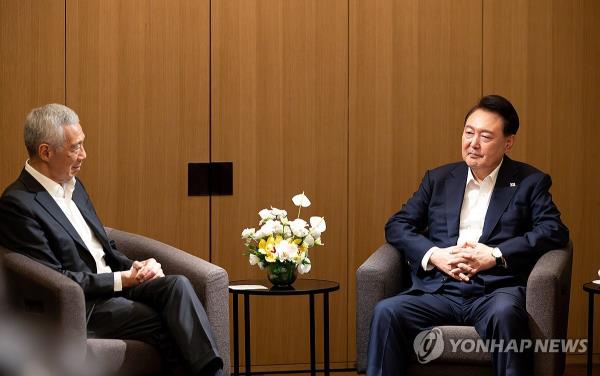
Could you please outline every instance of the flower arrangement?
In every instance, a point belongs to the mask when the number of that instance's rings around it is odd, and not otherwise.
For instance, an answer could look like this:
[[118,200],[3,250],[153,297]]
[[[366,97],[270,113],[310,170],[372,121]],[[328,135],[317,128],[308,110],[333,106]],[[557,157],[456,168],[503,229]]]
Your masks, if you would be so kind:
[[292,201],[298,208],[297,218],[291,221],[287,217],[287,211],[276,208],[259,210],[260,222],[258,231],[254,228],[247,228],[243,230],[241,235],[245,242],[250,265],[257,265],[262,269],[269,268],[269,280],[272,273],[293,272],[295,280],[295,271],[301,274],[308,273],[311,268],[311,262],[308,256],[309,248],[322,245],[321,234],[327,229],[324,217],[312,216],[308,223],[300,217],[301,208],[310,206],[311,202],[304,193],[293,196]]

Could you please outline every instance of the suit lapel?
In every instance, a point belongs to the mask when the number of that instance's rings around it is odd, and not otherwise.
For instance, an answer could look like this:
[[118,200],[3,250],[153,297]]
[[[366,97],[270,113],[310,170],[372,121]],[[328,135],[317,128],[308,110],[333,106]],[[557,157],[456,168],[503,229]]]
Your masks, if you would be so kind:
[[482,232],[479,242],[483,243],[487,242],[492,231],[497,224],[499,220],[515,193],[519,183],[515,180],[514,176],[517,172],[517,169],[512,160],[505,156],[501,167],[498,173],[497,179],[486,215]]
[[110,249],[110,246],[106,237],[104,229],[99,219],[95,213],[93,209],[91,209],[87,203],[89,202],[87,195],[84,193],[84,189],[78,179],[72,198],[82,215],[88,225],[94,233],[99,242],[100,242],[105,250]]
[[[36,193],[35,199],[65,230],[79,245],[85,249],[87,249],[84,242],[79,235],[62,210],[55,201],[45,189],[35,181],[36,184],[39,185],[39,190],[35,189]],[[31,179],[35,180],[34,178],[27,174]]]
[[459,232],[460,216],[461,209],[464,196],[467,174],[467,164],[460,164],[451,172],[451,176],[448,180],[445,188],[446,192],[446,219],[449,242],[455,244],[458,239]]

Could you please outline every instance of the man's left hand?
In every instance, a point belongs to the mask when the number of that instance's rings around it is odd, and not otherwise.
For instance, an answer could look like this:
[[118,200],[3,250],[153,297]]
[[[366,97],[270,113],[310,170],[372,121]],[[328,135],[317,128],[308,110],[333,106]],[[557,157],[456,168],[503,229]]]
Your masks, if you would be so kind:
[[143,265],[140,268],[137,273],[136,278],[140,283],[154,279],[164,277],[164,273],[162,270],[161,264],[157,262],[154,258],[152,258],[139,262]]

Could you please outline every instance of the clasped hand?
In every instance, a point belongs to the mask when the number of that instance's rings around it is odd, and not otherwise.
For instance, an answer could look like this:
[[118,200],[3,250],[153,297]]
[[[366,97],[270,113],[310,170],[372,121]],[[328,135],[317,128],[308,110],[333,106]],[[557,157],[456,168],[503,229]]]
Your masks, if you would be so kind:
[[467,242],[460,245],[437,249],[430,256],[429,262],[437,268],[456,280],[463,281],[467,281],[479,272],[489,269],[496,265],[495,258],[491,255],[492,248],[482,243]]
[[154,258],[152,258],[142,261],[134,261],[130,269],[126,271],[121,272],[123,287],[132,287],[153,279],[164,277],[164,274],[162,270],[161,264],[157,262]]

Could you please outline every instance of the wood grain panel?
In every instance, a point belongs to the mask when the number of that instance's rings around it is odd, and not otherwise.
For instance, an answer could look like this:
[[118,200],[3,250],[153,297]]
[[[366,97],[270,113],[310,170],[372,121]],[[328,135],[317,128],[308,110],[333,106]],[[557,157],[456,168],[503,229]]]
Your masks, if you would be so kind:
[[350,294],[348,310],[349,359],[355,359],[355,271],[374,250],[384,242],[384,223],[414,192],[426,170],[460,159],[460,140],[465,113],[481,95],[481,2],[475,0],[449,1],[392,1],[350,0],[350,32],[349,191],[349,255]]
[[4,190],[6,186],[16,179],[24,165],[27,155],[23,140],[23,126],[26,116],[31,109],[49,103],[64,103],[65,98],[64,89],[64,55],[65,47],[64,38],[65,28],[64,1],[56,0],[42,2],[31,0],[0,0],[0,190]]
[[[311,252],[313,270],[303,278],[319,278],[339,281],[342,289],[331,296],[331,324],[332,342],[331,361],[346,361],[346,301],[348,294],[347,257],[347,0],[255,0],[251,1],[221,0],[212,2],[212,160],[234,161],[234,195],[230,197],[212,197],[212,248],[215,262],[228,270],[231,279],[264,278],[266,273],[248,263],[240,237],[241,229],[258,225],[258,210],[272,206],[288,210],[290,218],[296,217],[291,197],[305,190],[313,205],[302,212],[301,217],[305,219],[312,215],[325,215],[328,227],[323,238],[326,245]],[[309,362],[308,343],[308,304],[305,298],[279,298],[252,299],[253,365],[305,363]],[[316,345],[320,348],[322,339],[319,334]],[[322,326],[318,314],[317,331]],[[323,360],[319,350],[316,361]]]
[[[569,338],[587,338],[587,298],[582,290],[582,284],[596,278],[600,264],[596,249],[595,231],[600,224],[598,213],[600,202],[596,188],[600,183],[598,171],[600,160],[595,141],[600,125],[596,110],[600,95],[600,76],[597,68],[600,64],[600,23],[600,3],[592,0],[578,1],[559,0],[551,1],[536,0],[513,2],[484,0],[484,92],[501,92],[512,98],[520,113],[522,128],[519,132],[514,154],[516,158],[538,166],[552,175],[554,183],[552,190],[554,198],[562,213],[562,218],[569,227],[575,248],[571,294],[569,329]],[[596,343],[593,351],[600,352],[600,344]],[[596,328],[595,337],[600,337],[600,328]],[[596,321],[600,320],[600,315],[597,311]]]
[[208,197],[187,197],[187,162],[205,162],[209,161],[209,0],[189,0],[135,1],[103,0],[87,1],[67,0],[67,102],[78,112],[85,132],[88,155],[82,174],[104,224],[151,236],[207,259],[209,255]]

